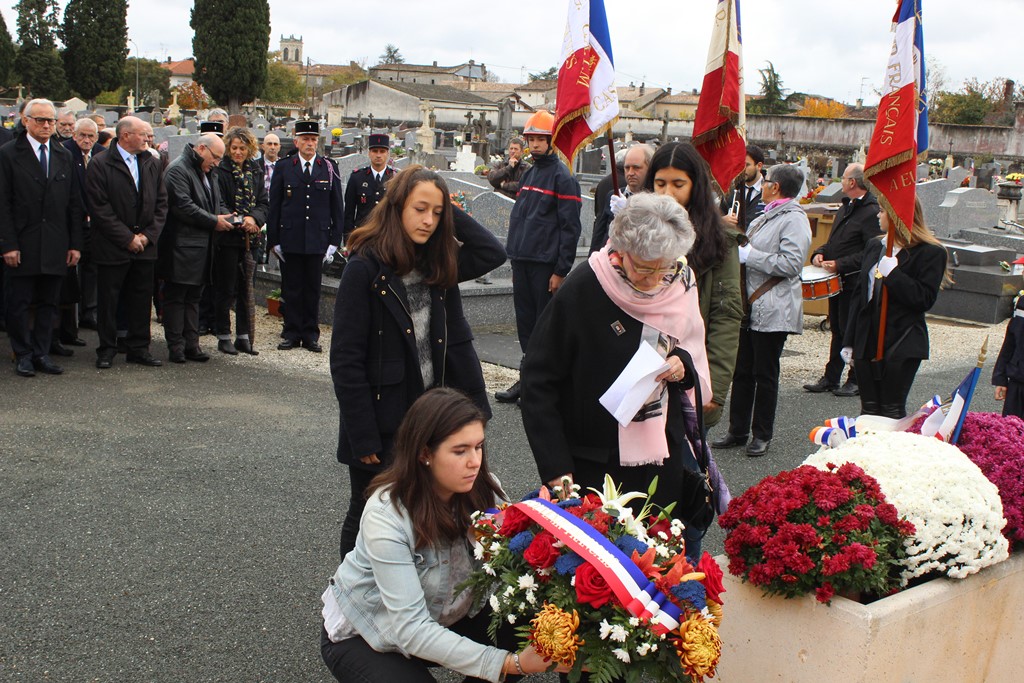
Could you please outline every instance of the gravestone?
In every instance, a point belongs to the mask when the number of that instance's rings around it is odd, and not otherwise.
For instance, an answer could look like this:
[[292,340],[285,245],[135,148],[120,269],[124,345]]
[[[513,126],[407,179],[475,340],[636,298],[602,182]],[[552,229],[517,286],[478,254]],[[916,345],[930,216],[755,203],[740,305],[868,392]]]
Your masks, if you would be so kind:
[[956,166],[948,171],[946,176],[948,180],[950,180],[954,188],[960,188],[964,179],[970,177],[970,171],[961,166]]
[[189,134],[196,134],[198,131],[198,123],[195,119],[191,119],[185,122],[185,127]]
[[340,176],[347,181],[352,172],[357,169],[367,166],[370,162],[369,157],[363,154],[351,154],[335,160],[337,164]]
[[264,133],[270,130],[270,124],[268,120],[261,115],[253,119],[251,126],[257,134]]
[[815,201],[819,203],[840,203],[845,196],[845,195],[842,191],[842,182],[833,182],[820,192],[816,197]]
[[993,189],[993,181],[994,177],[997,173],[997,166],[993,164],[984,164],[976,170],[976,187],[989,190]]
[[509,222],[514,200],[500,193],[490,191],[478,195],[472,199],[472,209],[473,217],[495,235],[504,241],[507,236]]
[[600,174],[602,165],[603,154],[601,149],[584,150],[580,155],[580,172],[590,174]]
[[919,163],[917,166],[917,180],[925,180],[929,178],[930,170],[929,164],[925,163]]
[[466,144],[462,146],[461,150],[457,153],[454,170],[459,171],[472,173],[477,165],[479,157],[472,149],[471,145]]
[[415,131],[411,130],[407,131],[404,137],[404,147],[408,150],[414,150],[416,145],[417,135]]
[[187,144],[195,144],[201,137],[197,134],[189,134],[170,137],[168,140],[168,150],[169,159],[172,161],[179,157]]
[[938,221],[945,218],[945,214],[938,210],[939,205],[944,201],[948,191],[955,188],[945,177],[933,180],[918,183],[915,189],[918,198],[922,205],[926,222],[934,231],[938,226]]
[[988,191],[977,188],[958,188],[949,190],[944,201],[939,205],[937,213],[941,227],[930,226],[938,237],[955,237],[961,230],[975,228],[998,226],[1000,214],[995,195]]
[[163,126],[159,127],[154,127],[154,139],[156,144],[158,145],[178,135],[178,128],[173,126]]
[[395,169],[400,170],[405,168],[409,166],[411,162],[411,158],[409,156],[406,156],[393,160],[392,165]]

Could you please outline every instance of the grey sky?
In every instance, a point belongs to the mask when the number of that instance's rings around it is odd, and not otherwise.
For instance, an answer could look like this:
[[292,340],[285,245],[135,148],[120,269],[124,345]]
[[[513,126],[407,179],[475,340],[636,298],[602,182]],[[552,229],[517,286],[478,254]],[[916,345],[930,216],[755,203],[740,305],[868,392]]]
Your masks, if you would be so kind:
[[[485,64],[507,82],[519,82],[526,72],[544,70],[558,61],[567,0],[396,0],[373,4],[328,0],[271,0],[271,49],[276,49],[280,34],[303,35],[306,56],[319,63],[375,62],[387,42],[396,44],[409,63],[458,64],[472,58]],[[879,85],[892,35],[888,31],[896,0],[864,0],[859,3],[820,2],[804,0],[743,0],[742,7],[747,93],[759,91],[760,78],[756,70],[772,60],[786,88],[824,95],[851,103],[863,93],[868,104],[878,99],[871,90]],[[671,87],[676,91],[701,87],[716,0],[606,0],[619,86],[644,81],[650,86]],[[965,78],[1021,77],[1015,56],[1017,31],[1024,23],[1024,3],[1020,0],[923,0],[926,56],[937,58],[947,72],[947,88],[955,89]],[[130,0],[129,33],[144,57],[180,59],[191,55],[190,0]],[[15,12],[7,2],[2,9],[11,33],[15,34]]]

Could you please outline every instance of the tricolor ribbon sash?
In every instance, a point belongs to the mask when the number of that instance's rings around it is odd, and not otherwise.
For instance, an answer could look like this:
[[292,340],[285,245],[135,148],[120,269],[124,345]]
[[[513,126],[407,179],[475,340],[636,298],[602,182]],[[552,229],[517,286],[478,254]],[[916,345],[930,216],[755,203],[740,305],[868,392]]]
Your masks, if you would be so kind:
[[651,630],[659,635],[679,628],[682,611],[650,581],[629,557],[585,521],[574,516],[551,502],[540,499],[532,499],[515,504],[521,511],[593,566],[599,572],[626,610],[635,617],[649,620]]

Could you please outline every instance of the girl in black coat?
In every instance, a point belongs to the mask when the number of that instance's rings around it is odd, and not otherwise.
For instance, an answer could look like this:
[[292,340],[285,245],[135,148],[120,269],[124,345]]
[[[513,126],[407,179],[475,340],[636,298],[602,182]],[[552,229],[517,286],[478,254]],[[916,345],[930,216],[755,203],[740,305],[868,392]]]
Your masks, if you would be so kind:
[[[234,229],[215,232],[213,246],[214,329],[218,339],[218,350],[233,356],[240,351],[253,355],[259,354],[253,348],[253,284],[248,273],[254,274],[255,262],[253,254],[261,226],[266,223],[269,206],[269,198],[265,187],[262,167],[253,159],[258,151],[257,141],[252,132],[242,127],[233,127],[224,135],[225,155],[216,172],[223,204],[235,217]],[[236,315],[236,341],[231,345],[230,312],[234,306]]]
[[[929,342],[925,314],[934,304],[941,286],[948,282],[946,250],[925,224],[920,201],[915,201],[914,223],[909,235],[895,230],[893,257],[886,257],[886,239],[870,241],[865,248],[860,272],[851,299],[848,325],[844,337],[843,358],[857,367],[862,413],[897,418],[906,417],[906,400],[921,362],[929,357]],[[882,361],[876,361],[883,285],[888,299]],[[884,208],[878,215],[881,229],[888,234],[891,217]]]
[[429,387],[446,386],[463,390],[490,417],[481,367],[462,307],[457,283],[477,278],[501,265],[506,257],[499,241],[469,216],[452,205],[444,178],[420,166],[410,166],[389,181],[384,199],[376,206],[366,223],[351,234],[347,243],[353,254],[343,273],[336,301],[331,351],[331,371],[340,410],[338,460],[349,467],[352,494],[341,532],[341,558],[354,546],[365,501],[365,492],[372,478],[389,463],[393,436],[410,405]]

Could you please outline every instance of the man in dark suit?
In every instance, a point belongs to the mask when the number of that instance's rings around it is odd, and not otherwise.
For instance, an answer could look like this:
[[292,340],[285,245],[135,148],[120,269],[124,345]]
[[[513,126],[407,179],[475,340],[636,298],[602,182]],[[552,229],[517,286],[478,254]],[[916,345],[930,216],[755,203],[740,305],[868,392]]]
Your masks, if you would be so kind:
[[126,362],[155,367],[163,364],[150,354],[150,318],[158,240],[167,215],[167,193],[162,178],[161,161],[147,151],[146,126],[141,119],[131,116],[120,119],[116,127],[117,141],[89,167],[87,174],[87,192],[93,232],[93,248],[98,278],[98,329],[100,342],[97,351],[96,368],[110,369],[117,349],[117,328],[116,313],[121,300],[127,325]]
[[389,136],[385,134],[370,134],[369,139],[369,149],[370,165],[353,171],[347,183],[344,199],[344,239],[346,240],[352,231],[364,223],[372,210],[384,196],[385,184],[395,175],[395,170],[388,165],[390,153]]
[[[4,296],[4,289],[3,284],[5,276],[4,273],[5,267],[1,258],[0,260],[0,331],[6,331]],[[0,120],[0,147],[1,147],[14,139],[14,136],[10,129],[6,128]]]
[[816,383],[803,385],[806,391],[816,393],[831,391],[835,396],[850,397],[860,394],[855,369],[850,367],[846,382],[839,386],[845,364],[840,354],[849,320],[850,301],[857,275],[860,271],[865,245],[881,235],[878,215],[880,208],[876,199],[867,189],[862,164],[850,164],[842,175],[842,190],[846,196],[834,219],[828,241],[813,252],[811,263],[831,273],[838,273],[841,277],[842,291],[829,299],[829,319],[831,331],[830,353],[824,374]]
[[210,282],[212,237],[215,230],[226,231],[234,229],[231,214],[223,211],[217,180],[211,173],[225,153],[224,143],[216,134],[203,134],[194,145],[188,144],[177,159],[170,164],[164,176],[168,205],[167,219],[158,243],[158,274],[165,280],[163,324],[171,362],[183,363],[187,360],[206,362],[211,357],[199,347],[199,303],[204,286]]
[[[72,138],[63,142],[63,146],[71,153],[74,166],[81,190],[82,204],[86,212],[83,224],[82,256],[77,267],[77,274],[69,273],[69,277],[77,277],[79,296],[79,314],[76,320],[73,311],[70,316],[62,312],[60,342],[81,347],[85,343],[78,338],[78,327],[96,329],[96,267],[92,257],[91,238],[91,227],[85,188],[85,170],[91,159],[92,151],[96,144],[98,132],[95,122],[86,117],[75,122]],[[71,285],[66,279],[64,287],[66,291]]]
[[[744,170],[742,174],[742,187],[736,186],[722,199],[721,208],[726,223],[744,233],[754,219],[763,213],[764,205],[761,199],[761,188],[763,180],[762,170],[764,165],[764,152],[755,145],[748,145]],[[743,225],[739,225],[740,210],[739,205],[743,205]]]
[[[50,359],[49,352],[61,283],[68,267],[77,264],[80,257],[83,211],[80,192],[69,151],[51,141],[55,130],[56,112],[54,105],[49,100],[35,99],[26,105],[22,119],[26,131],[15,142],[0,148],[0,251],[7,269],[6,296],[7,331],[16,359],[16,374],[27,377],[34,376],[36,370],[49,374],[61,374],[64,370]],[[30,320],[30,308],[35,303],[34,326]]]
[[298,153],[277,163],[270,193],[270,211],[267,224],[268,244],[282,262],[282,297],[284,301],[284,328],[278,350],[288,350],[303,346],[313,352],[321,352],[318,321],[322,263],[336,252],[340,243],[344,216],[344,207],[340,176],[334,162],[316,154],[320,125],[315,121],[300,121],[295,123],[295,143]]

